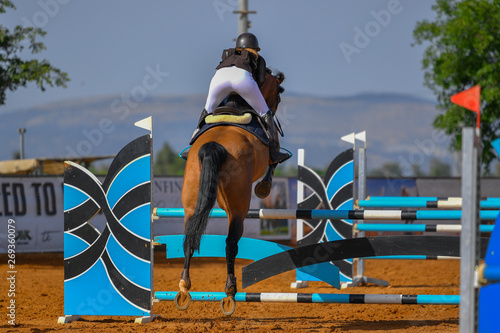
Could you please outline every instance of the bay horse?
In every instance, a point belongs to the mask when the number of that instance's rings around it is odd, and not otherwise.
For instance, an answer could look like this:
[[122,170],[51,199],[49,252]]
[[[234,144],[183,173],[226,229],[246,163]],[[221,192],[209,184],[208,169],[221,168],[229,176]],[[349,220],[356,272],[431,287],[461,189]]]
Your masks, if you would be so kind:
[[[191,301],[189,291],[191,287],[189,272],[190,262],[194,252],[199,250],[202,236],[206,229],[208,223],[210,210],[214,207],[216,201],[227,214],[228,218],[228,234],[226,240],[227,281],[225,287],[226,298],[221,301],[221,309],[227,315],[234,313],[235,305],[234,297],[237,291],[236,279],[234,269],[235,261],[238,251],[238,242],[242,236],[244,228],[243,224],[249,209],[253,183],[259,179],[267,172],[265,179],[274,171],[276,164],[271,164],[268,147],[252,134],[239,127],[223,125],[211,128],[197,138],[190,148],[186,164],[182,192],[182,203],[185,211],[184,226],[184,249],[185,261],[179,284],[180,291],[175,298],[175,305],[182,310],[188,307]],[[274,75],[268,70],[265,81],[260,89],[267,104],[274,115],[281,100],[280,95],[284,90],[281,86],[285,76],[281,72]]]

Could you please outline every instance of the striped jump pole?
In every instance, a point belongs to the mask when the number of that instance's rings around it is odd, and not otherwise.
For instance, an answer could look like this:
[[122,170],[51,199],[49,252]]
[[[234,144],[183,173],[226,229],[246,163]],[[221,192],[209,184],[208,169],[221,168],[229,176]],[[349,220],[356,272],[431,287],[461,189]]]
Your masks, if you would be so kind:
[[[282,303],[319,303],[342,304],[400,304],[413,305],[417,304],[426,305],[458,305],[460,301],[460,295],[410,295],[388,294],[329,294],[307,293],[236,293],[235,298],[235,302],[259,302]],[[228,295],[223,292],[190,292],[193,301],[202,301],[219,302]],[[160,291],[155,293],[155,298],[160,301],[173,301],[178,292],[176,291]]]
[[[422,211],[384,210],[306,210],[284,209],[250,209],[246,217],[250,219],[343,219],[366,220],[461,220],[462,212],[458,210],[444,210],[440,211],[436,210]],[[180,218],[184,217],[184,209],[180,208],[155,208],[153,214],[158,217],[169,218]],[[498,211],[489,211],[485,210],[481,212],[481,219],[486,220],[495,220],[498,215]],[[209,217],[218,218],[226,218],[227,215],[223,209],[212,209]]]
[[[461,209],[462,205],[462,198],[458,197],[441,198],[437,197],[372,197],[366,200],[358,200],[358,207],[369,208],[427,208],[450,209]],[[500,198],[488,198],[485,200],[481,200],[480,205],[481,209],[500,209]]]
[[460,257],[446,256],[440,256],[420,255],[396,255],[392,256],[371,257],[359,258],[365,260],[367,259],[374,260],[460,260]]
[[[427,201],[436,201],[441,200],[445,201],[447,200],[451,201],[462,200],[462,197],[448,197],[426,196],[371,196],[366,199],[367,201],[390,200],[406,200],[419,199]],[[500,197],[486,197],[481,199],[481,201],[485,201],[496,202],[500,201]]]
[[[437,232],[450,233],[461,232],[462,228],[462,225],[438,224],[434,225],[420,224],[356,224],[355,228],[360,231],[387,232]],[[495,225],[480,225],[480,232],[487,233],[493,232]]]

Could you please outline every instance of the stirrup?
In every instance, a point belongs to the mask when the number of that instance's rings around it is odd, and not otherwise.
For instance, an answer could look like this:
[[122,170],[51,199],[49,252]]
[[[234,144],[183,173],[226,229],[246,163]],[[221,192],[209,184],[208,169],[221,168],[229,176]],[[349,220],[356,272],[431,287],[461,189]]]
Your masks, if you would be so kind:
[[187,161],[188,154],[191,147],[192,146],[188,146],[179,153],[179,157],[180,157],[185,160]]
[[[292,157],[293,155],[290,151],[284,148],[278,147],[274,153],[276,154],[276,153],[280,155],[280,157],[275,160],[272,159],[272,154],[270,150],[270,157],[272,161],[271,165],[272,164],[277,164],[282,163],[286,161]],[[286,152],[281,152],[281,150],[282,149]]]

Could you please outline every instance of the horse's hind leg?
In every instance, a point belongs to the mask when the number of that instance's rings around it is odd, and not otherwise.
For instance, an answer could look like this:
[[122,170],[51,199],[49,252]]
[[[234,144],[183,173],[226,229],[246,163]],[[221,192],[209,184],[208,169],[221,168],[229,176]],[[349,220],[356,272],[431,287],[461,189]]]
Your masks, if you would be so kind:
[[236,294],[237,290],[235,272],[235,259],[238,253],[238,243],[243,233],[243,218],[232,218],[229,227],[228,236],[226,239],[226,252],[227,274],[227,280],[225,288],[225,291],[228,296],[233,296]]
[[272,188],[272,178],[274,174],[274,172],[277,166],[277,164],[270,164],[263,179],[258,183],[256,185],[254,189],[254,192],[257,197],[262,199],[267,197],[270,193]]
[[[185,257],[184,266],[179,283],[179,288],[180,290],[175,297],[174,302],[177,308],[181,310],[184,310],[188,308],[191,302],[191,295],[188,293],[191,287],[191,283],[189,273],[190,262],[193,255],[193,250],[192,246],[188,242],[184,242],[184,253]],[[189,219],[188,215],[190,216],[193,214],[186,214],[185,223],[188,223]]]
[[237,292],[237,281],[235,275],[235,260],[238,253],[238,243],[243,233],[243,225],[244,217],[229,217],[229,226],[228,235],[226,239],[226,251],[227,273],[227,279],[225,287],[226,298],[221,301],[221,308],[224,314],[231,315],[235,309],[235,296]]
[[181,278],[179,283],[179,287],[181,292],[185,292],[189,291],[191,287],[191,283],[189,273],[190,262],[193,255],[193,250],[188,241],[184,242],[184,254],[185,258],[183,271],[181,273]]

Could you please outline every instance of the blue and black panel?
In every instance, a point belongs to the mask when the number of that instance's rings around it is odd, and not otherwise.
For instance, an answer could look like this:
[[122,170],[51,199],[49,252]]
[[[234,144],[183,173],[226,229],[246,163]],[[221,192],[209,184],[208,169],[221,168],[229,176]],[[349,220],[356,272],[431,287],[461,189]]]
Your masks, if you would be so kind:
[[[298,174],[298,178],[312,193],[301,202],[298,203],[298,209],[307,209],[352,210],[353,206],[354,155],[354,149],[348,149],[337,156],[330,164],[323,179],[319,176],[310,168],[303,166],[299,166]],[[352,220],[334,219],[323,219],[319,220],[305,219],[304,223],[313,230],[303,236],[305,237],[298,241],[298,246],[303,246],[320,243],[345,239],[349,239],[353,237]],[[346,260],[332,261],[332,264],[339,268],[341,282],[348,282],[352,281],[352,274],[353,270],[352,259],[344,259]],[[314,280],[303,272],[300,268],[297,272],[297,280]]]
[[[406,255],[411,256],[437,256],[460,257],[460,237],[454,236],[410,236],[386,236],[359,238],[348,239],[304,246],[289,250],[261,259],[243,267],[242,287],[245,288],[263,280],[290,270],[328,262],[334,262],[350,258],[359,258]],[[480,257],[485,258],[489,238],[481,238]]]
[[[64,185],[64,211],[65,315],[110,315],[141,316],[150,314],[152,305],[152,256],[151,203],[151,158],[152,140],[149,134],[132,141],[123,148],[114,159],[102,184],[93,174],[78,164],[67,162],[65,166]],[[96,229],[90,221],[99,212],[103,213],[106,219],[106,224],[102,232]]]

